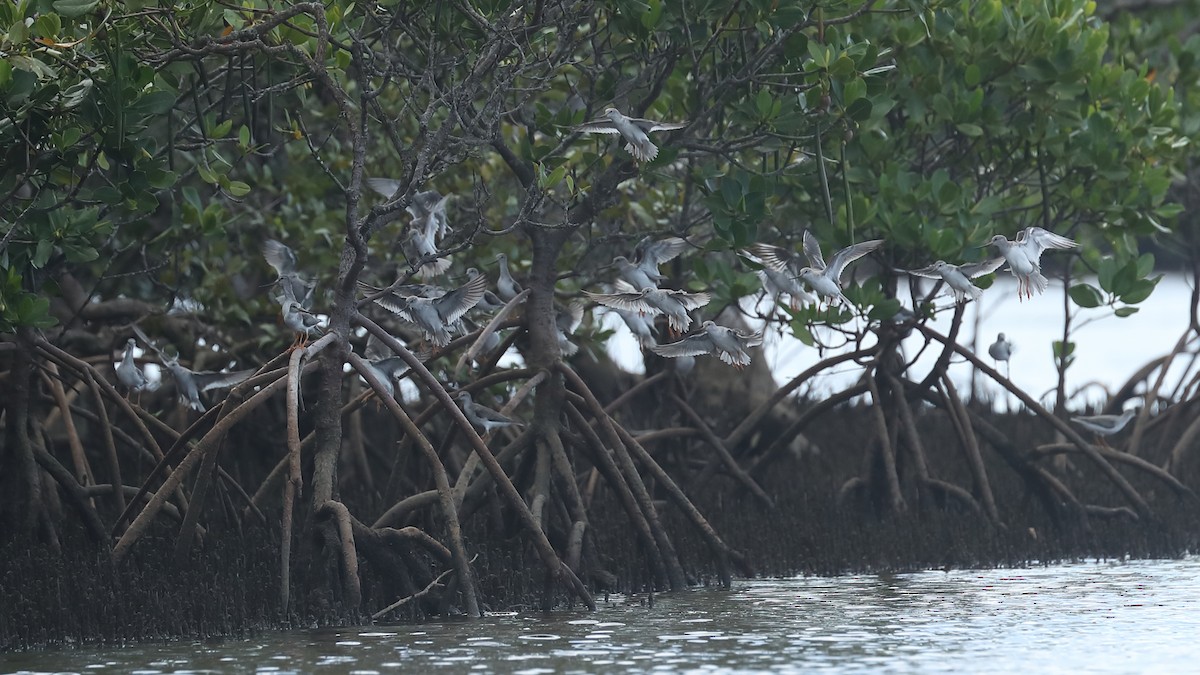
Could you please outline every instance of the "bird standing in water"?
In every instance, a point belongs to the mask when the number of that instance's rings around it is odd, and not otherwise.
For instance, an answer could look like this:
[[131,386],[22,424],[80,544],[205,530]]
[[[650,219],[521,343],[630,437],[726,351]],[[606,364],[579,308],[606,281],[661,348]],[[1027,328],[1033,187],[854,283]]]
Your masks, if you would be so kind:
[[1008,340],[1003,332],[998,334],[997,340],[988,347],[988,353],[997,363],[1003,361],[1006,365],[1006,370],[1005,377],[1009,377],[1009,360],[1015,348],[1012,342]]

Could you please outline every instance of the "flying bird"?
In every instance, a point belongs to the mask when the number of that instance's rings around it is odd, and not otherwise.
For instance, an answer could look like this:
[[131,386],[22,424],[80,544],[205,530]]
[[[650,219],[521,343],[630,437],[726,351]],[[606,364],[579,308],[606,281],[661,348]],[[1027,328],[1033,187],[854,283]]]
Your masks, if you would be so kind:
[[249,369],[233,372],[193,371],[179,364],[177,357],[169,356],[159,351],[163,364],[174,379],[180,403],[192,409],[202,413],[208,410],[200,397],[200,393],[214,389],[232,387],[247,379],[255,370]]
[[815,292],[832,300],[837,299],[848,305],[852,303],[843,295],[841,276],[848,265],[880,247],[883,243],[883,239],[871,240],[851,245],[839,250],[832,256],[827,264],[823,257],[819,241],[806,229],[803,236],[803,246],[809,265],[798,269],[798,256],[786,249],[764,244],[755,244],[748,248],[751,254],[760,259],[764,265],[780,272],[792,274],[797,278],[804,280]]
[[981,262],[956,265],[939,260],[926,267],[907,271],[910,274],[927,278],[943,280],[950,288],[958,304],[964,303],[968,299],[977,300],[982,296],[983,290],[974,285],[971,280],[993,272],[1006,262],[1004,257],[1000,257]]
[[277,283],[280,287],[280,292],[286,297],[290,297],[298,303],[305,309],[311,309],[315,287],[315,282],[300,275],[297,269],[297,259],[293,250],[283,243],[273,239],[269,239],[264,242],[262,252],[265,259],[277,274]]
[[673,358],[698,356],[706,354],[716,356],[725,363],[742,370],[752,362],[748,349],[761,345],[763,340],[762,332],[745,334],[724,326],[719,325],[709,319],[701,324],[701,330],[677,342],[649,347],[651,351],[661,356]]
[[687,312],[707,305],[712,297],[706,292],[692,293],[680,290],[652,288],[637,289],[623,280],[618,279],[614,285],[614,291],[610,293],[595,293],[584,291],[584,293],[600,304],[617,309],[652,315],[663,314],[667,317],[669,328],[676,333],[683,333],[691,326],[691,319]]
[[681,129],[687,126],[687,122],[681,123],[660,122],[644,119],[627,117],[613,107],[607,107],[604,112],[603,116],[579,126],[576,130],[586,133],[611,134],[619,135],[627,142],[625,149],[639,162],[650,162],[658,156],[658,148],[650,139],[647,134],[658,131],[665,131]]
[[579,300],[574,300],[566,307],[555,305],[555,319],[558,345],[562,356],[572,356],[578,352],[578,346],[569,339],[574,333],[582,322],[585,307],[583,302]]
[[477,275],[459,287],[435,297],[428,297],[395,293],[389,293],[375,299],[376,303],[421,329],[435,346],[442,347],[448,344],[451,339],[449,327],[456,322],[468,311],[477,305],[486,292],[487,278],[481,275]]
[[1039,227],[1030,227],[1018,232],[1015,241],[1009,241],[1004,235],[996,235],[989,241],[989,245],[996,246],[1007,262],[1010,271],[1018,280],[1019,299],[1032,298],[1033,292],[1043,293],[1048,286],[1048,280],[1041,274],[1040,257],[1046,249],[1069,249],[1078,246],[1075,241]]
[[472,426],[486,434],[490,433],[493,429],[517,426],[522,426],[523,422],[511,418],[481,404],[474,402],[470,394],[465,391],[461,391],[455,395],[461,402],[461,406],[464,414]]
[[617,314],[623,321],[637,340],[640,346],[644,348],[649,348],[657,344],[653,335],[653,323],[647,319],[645,315],[637,312],[615,308],[609,308],[609,310]]

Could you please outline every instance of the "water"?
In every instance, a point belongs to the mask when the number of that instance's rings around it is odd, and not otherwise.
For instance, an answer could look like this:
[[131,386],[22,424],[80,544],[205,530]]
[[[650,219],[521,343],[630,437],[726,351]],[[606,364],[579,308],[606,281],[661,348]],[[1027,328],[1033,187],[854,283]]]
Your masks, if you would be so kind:
[[933,571],[901,574],[738,581],[731,590],[702,589],[657,596],[651,607],[645,596],[614,596],[594,612],[515,613],[478,620],[348,629],[269,633],[251,639],[201,643],[179,642],[119,649],[85,649],[0,655],[0,672],[132,672],[525,673],[629,673],[968,672],[1109,673],[1194,671],[1200,657],[1200,556],[1176,560],[1060,564],[1032,569]]

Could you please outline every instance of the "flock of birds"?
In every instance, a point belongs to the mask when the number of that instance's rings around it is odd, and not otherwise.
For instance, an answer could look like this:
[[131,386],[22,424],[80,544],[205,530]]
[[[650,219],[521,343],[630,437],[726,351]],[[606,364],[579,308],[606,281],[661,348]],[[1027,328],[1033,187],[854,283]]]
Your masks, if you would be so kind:
[[[583,295],[621,317],[642,347],[662,357],[687,360],[700,355],[711,355],[740,370],[751,363],[750,349],[762,345],[762,331],[748,333],[705,319],[694,332],[692,313],[710,304],[711,294],[664,287],[660,266],[699,245],[679,237],[657,240],[645,239],[636,246],[631,259],[618,255],[611,263],[617,278],[600,292],[584,291]],[[423,281],[419,283],[396,283],[383,289],[359,283],[375,304],[391,313],[439,349],[449,344],[454,334],[466,334],[478,329],[468,314],[495,311],[516,300],[522,291],[503,253],[496,256],[499,277],[493,293],[486,277],[473,267],[466,272],[467,281],[450,290],[427,282],[447,273],[452,261],[436,247],[452,231],[446,209],[450,197],[431,190],[417,193],[406,210],[412,219],[401,249]],[[803,233],[803,256],[792,249],[758,242],[739,253],[756,264],[764,292],[776,302],[786,295],[792,308],[825,302],[854,307],[842,291],[847,266],[882,247],[882,238],[856,243],[836,251],[827,261],[815,236],[807,230]],[[1039,260],[1045,250],[1075,248],[1076,242],[1036,226],[1021,230],[1013,241],[996,234],[989,242],[1001,255],[988,260],[955,265],[941,260],[906,273],[937,280],[948,286],[957,304],[979,299],[983,291],[972,280],[994,272],[1005,264],[1018,281],[1018,297],[1027,298],[1048,288]],[[276,274],[274,299],[279,303],[283,322],[298,335],[297,345],[321,330],[321,320],[312,313],[316,283],[301,273],[295,253],[284,243],[268,239],[261,252]],[[618,135],[626,142],[625,149],[639,162],[653,161],[659,153],[649,133],[685,128],[686,123],[670,123],[627,117],[611,106],[601,117],[576,128],[579,132]],[[205,410],[199,392],[235,385],[250,373],[203,373],[187,370],[141,335],[175,380],[182,401],[195,410]],[[409,367],[371,337],[365,351],[366,361],[391,393]],[[463,390],[456,394],[469,420],[483,432],[520,423],[472,400]],[[556,310],[560,351],[567,357],[579,349],[569,338],[582,321],[585,305],[578,300]],[[130,338],[115,374],[130,393],[146,389],[149,381],[134,360],[135,340]],[[1123,416],[1116,419],[1076,418],[1081,425],[1099,434],[1118,432],[1129,419]],[[390,201],[403,188],[399,180],[368,177],[366,185]],[[1007,363],[1014,348],[1002,333],[988,351],[993,358]],[[672,342],[659,343],[655,337],[655,317],[662,315]],[[499,334],[484,335],[486,352],[500,344]]]

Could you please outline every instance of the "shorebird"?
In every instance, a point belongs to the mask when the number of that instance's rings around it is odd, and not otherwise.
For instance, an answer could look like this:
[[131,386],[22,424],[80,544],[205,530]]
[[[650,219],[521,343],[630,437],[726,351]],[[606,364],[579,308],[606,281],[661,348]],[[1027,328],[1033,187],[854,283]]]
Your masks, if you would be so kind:
[[1078,246],[1075,241],[1039,227],[1030,227],[1018,232],[1015,241],[1009,241],[1004,235],[996,235],[989,241],[989,245],[995,245],[1008,263],[1010,272],[1018,279],[1019,299],[1031,298],[1035,289],[1039,294],[1044,292],[1048,285],[1046,277],[1041,274],[1040,255],[1047,249],[1069,249]]
[[461,402],[461,406],[464,414],[472,426],[486,434],[490,433],[493,429],[517,426],[522,426],[523,422],[515,420],[481,404],[474,402],[470,394],[464,390],[455,395]]
[[269,265],[276,271],[277,277],[276,283],[280,286],[281,293],[295,300],[303,309],[311,309],[315,287],[315,282],[300,275],[297,270],[297,259],[292,249],[283,243],[273,239],[268,239],[263,243],[262,254]]
[[376,303],[421,329],[435,346],[442,347],[450,343],[451,337],[448,328],[482,300],[486,290],[487,278],[481,275],[477,275],[459,287],[449,292],[442,292],[436,297],[427,297],[395,293],[389,293],[375,299]]
[[1007,340],[1005,334],[1002,332],[998,334],[997,340],[988,347],[988,353],[997,363],[1001,361],[1005,362],[1006,366],[1006,372],[1005,376],[1009,378],[1009,360],[1012,354],[1015,350],[1015,347],[1011,341]]
[[180,403],[203,414],[207,409],[200,397],[200,393],[214,389],[231,387],[247,379],[255,370],[249,369],[233,372],[193,371],[179,364],[177,357],[164,355],[160,352],[163,364],[174,379]]
[[690,293],[682,290],[651,288],[637,289],[623,280],[618,279],[614,285],[614,291],[610,293],[595,293],[584,291],[584,293],[600,304],[617,309],[622,309],[646,315],[663,314],[667,316],[669,328],[678,334],[687,330],[692,324],[687,312],[707,305],[712,297],[706,292]]
[[909,274],[927,278],[944,280],[951,290],[957,303],[961,304],[968,299],[977,300],[982,296],[983,290],[974,285],[970,280],[992,273],[1007,261],[1003,256],[978,263],[968,263],[960,265],[956,265],[940,260],[926,267],[915,270],[908,270]]
[[499,276],[497,284],[497,293],[500,299],[507,303],[510,301],[523,290],[519,283],[512,277],[508,265],[507,256],[503,253],[498,253],[496,256],[499,266]]
[[848,306],[852,303],[841,291],[841,275],[848,265],[883,245],[883,239],[873,239],[856,244],[852,244],[837,252],[826,262],[821,254],[821,245],[808,229],[804,230],[804,255],[809,258],[809,266],[795,270],[797,256],[790,251],[766,244],[756,244],[748,249],[768,267],[804,280],[816,293],[832,300],[840,300]]
[[586,133],[613,134],[619,135],[627,142],[625,149],[639,162],[653,161],[658,155],[658,148],[650,139],[647,134],[658,131],[665,131],[681,129],[687,126],[686,122],[680,123],[661,122],[638,118],[627,117],[614,107],[607,107],[604,112],[603,116],[579,126],[576,130]]
[[320,321],[317,317],[306,310],[294,299],[285,293],[277,299],[281,303],[283,322],[297,334],[296,341],[294,347],[303,346],[309,337],[320,329]]
[[1137,413],[1137,408],[1126,410],[1120,415],[1073,416],[1071,420],[1080,426],[1094,433],[1101,444],[1106,445],[1105,437],[1119,433]]
[[609,308],[609,310],[617,314],[623,321],[637,340],[640,346],[644,348],[652,348],[656,343],[653,334],[653,327],[652,322],[647,319],[645,315],[637,312],[615,308]]
[[716,356],[725,363],[742,370],[751,363],[751,357],[747,350],[762,344],[763,337],[761,332],[750,334],[744,334],[730,328],[719,325],[707,319],[701,326],[701,330],[677,342],[649,347],[651,351],[661,356],[672,358],[697,356],[706,354]]
[[[433,189],[416,193],[406,210],[412,218],[414,224],[430,232],[430,238],[441,239],[450,232],[446,210],[449,195],[443,196]],[[377,177],[367,177],[364,182],[367,186],[387,199],[392,199],[403,185],[400,180]]]
[[116,378],[127,390],[127,395],[141,391],[146,388],[148,381],[142,369],[137,366],[134,355],[136,340],[129,337],[121,360],[115,369]]

